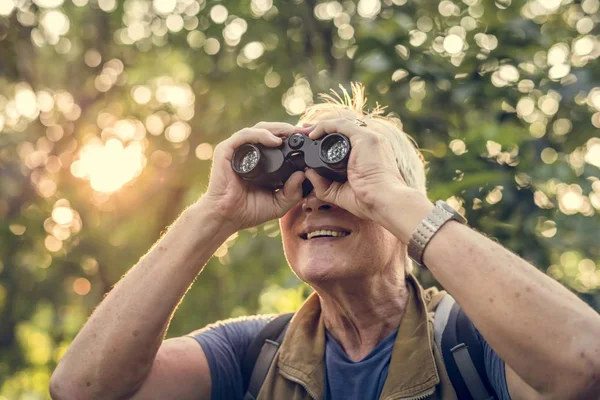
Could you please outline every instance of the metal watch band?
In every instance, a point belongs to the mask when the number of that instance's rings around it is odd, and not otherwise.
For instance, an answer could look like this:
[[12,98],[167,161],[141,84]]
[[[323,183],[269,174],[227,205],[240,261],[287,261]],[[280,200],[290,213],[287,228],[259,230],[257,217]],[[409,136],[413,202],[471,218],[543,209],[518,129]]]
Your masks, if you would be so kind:
[[422,266],[424,265],[422,259],[425,248],[431,239],[446,222],[452,219],[456,220],[461,223],[466,223],[466,219],[461,215],[450,207],[447,203],[439,200],[428,214],[417,227],[413,233],[409,242],[408,249],[408,254],[411,259]]

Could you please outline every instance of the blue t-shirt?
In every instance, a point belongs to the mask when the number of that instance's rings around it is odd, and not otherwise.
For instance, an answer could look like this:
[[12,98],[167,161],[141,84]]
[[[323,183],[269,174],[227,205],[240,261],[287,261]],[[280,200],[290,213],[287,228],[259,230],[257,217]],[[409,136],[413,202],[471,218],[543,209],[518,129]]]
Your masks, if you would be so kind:
[[346,399],[350,400],[379,399],[388,374],[392,351],[398,330],[395,330],[375,347],[365,358],[358,362],[353,362],[333,336],[326,332],[325,371],[326,376],[325,383],[325,399]]
[[[225,399],[242,400],[244,395],[241,367],[246,351],[252,340],[274,316],[270,315],[234,318],[212,324],[191,334],[201,346],[206,356],[211,375],[212,385],[211,399],[216,400]],[[376,346],[369,355],[357,363],[350,360],[340,345],[327,331],[326,333],[325,366],[325,383],[326,387],[325,400],[350,399],[378,399],[382,391],[387,376],[397,329]],[[511,400],[507,387],[504,363],[482,337],[478,335],[484,347],[484,360],[489,381],[501,400]]]

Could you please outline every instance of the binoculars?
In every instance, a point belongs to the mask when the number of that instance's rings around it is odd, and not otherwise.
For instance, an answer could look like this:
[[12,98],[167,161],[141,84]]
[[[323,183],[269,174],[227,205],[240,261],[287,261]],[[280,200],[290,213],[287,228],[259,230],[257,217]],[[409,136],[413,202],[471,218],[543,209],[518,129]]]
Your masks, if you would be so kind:
[[[328,134],[315,141],[300,133],[294,133],[285,139],[279,147],[269,147],[259,144],[245,144],[235,149],[232,159],[232,168],[240,177],[254,185],[267,189],[273,190],[281,188],[294,171],[303,171],[307,168],[312,168],[320,175],[330,180],[344,182],[348,179],[346,169],[351,147],[349,139],[343,135],[338,133]],[[308,196],[314,187],[307,178],[303,183],[303,197]]]

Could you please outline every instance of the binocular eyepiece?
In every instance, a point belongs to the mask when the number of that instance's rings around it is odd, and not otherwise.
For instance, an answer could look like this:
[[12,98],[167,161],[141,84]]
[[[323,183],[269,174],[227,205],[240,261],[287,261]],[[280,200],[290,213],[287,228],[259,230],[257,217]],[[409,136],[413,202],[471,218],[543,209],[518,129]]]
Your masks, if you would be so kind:
[[[273,190],[281,188],[293,172],[312,168],[320,175],[330,180],[344,182],[348,179],[346,169],[351,147],[349,139],[344,135],[337,133],[330,134],[314,140],[300,133],[295,133],[285,139],[279,147],[269,147],[259,144],[244,144],[235,150],[232,159],[232,168],[241,178],[257,186]],[[312,184],[306,179],[303,184],[303,196],[306,197],[312,190]]]

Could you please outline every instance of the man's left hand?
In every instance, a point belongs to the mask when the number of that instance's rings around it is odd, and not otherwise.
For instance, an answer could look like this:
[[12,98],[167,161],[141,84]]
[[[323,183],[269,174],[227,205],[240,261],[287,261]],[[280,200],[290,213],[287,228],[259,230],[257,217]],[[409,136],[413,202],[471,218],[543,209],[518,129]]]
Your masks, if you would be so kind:
[[355,121],[348,119],[329,119],[318,122],[308,136],[314,140],[330,133],[341,133],[350,139],[351,149],[347,167],[348,182],[343,183],[330,181],[311,169],[306,170],[305,175],[313,184],[316,196],[320,200],[334,204],[361,218],[375,220],[380,213],[378,208],[383,206],[382,202],[383,194],[387,192],[393,187],[399,187],[412,191],[406,184],[399,170],[390,140],[384,135],[367,126],[359,126]]

